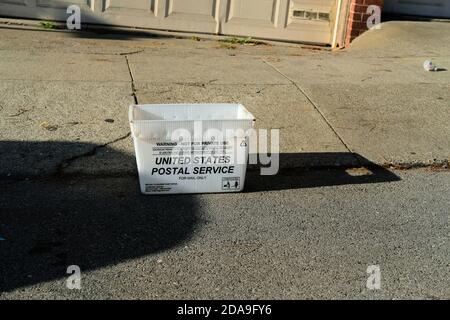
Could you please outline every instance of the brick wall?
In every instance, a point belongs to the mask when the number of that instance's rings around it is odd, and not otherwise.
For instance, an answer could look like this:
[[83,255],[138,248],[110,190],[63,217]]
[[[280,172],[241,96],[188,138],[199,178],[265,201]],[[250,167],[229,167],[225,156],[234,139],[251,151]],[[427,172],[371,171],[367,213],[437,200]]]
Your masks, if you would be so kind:
[[370,15],[366,13],[368,6],[373,5],[377,5],[382,7],[384,0],[352,0],[349,14],[349,18],[347,27],[346,40],[346,46],[348,46],[351,41],[367,30],[367,20]]

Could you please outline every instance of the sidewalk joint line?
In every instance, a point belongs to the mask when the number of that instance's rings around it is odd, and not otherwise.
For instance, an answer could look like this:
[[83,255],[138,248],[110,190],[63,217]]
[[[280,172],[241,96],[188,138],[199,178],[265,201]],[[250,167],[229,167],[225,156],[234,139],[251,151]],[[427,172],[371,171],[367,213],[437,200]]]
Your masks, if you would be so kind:
[[144,49],[140,49],[138,50],[129,52],[119,53],[114,55],[116,55],[125,56],[137,54],[141,53],[145,51]]
[[139,104],[136,92],[136,88],[135,86],[134,79],[131,68],[128,57],[127,53],[126,55],[124,55],[127,65],[131,81],[132,96],[133,96],[135,104]]
[[330,122],[319,108],[317,105],[309,96],[296,82],[270,63],[264,59],[262,59],[263,62],[269,66],[274,70],[292,83],[312,105],[329,127],[339,140],[345,147],[349,152],[353,154],[353,152],[348,145],[333,127]]

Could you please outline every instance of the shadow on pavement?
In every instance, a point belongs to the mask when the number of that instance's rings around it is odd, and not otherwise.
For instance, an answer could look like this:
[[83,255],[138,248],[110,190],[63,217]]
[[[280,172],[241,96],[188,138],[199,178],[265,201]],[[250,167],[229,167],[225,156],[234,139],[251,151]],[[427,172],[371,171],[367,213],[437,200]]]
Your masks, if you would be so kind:
[[[397,175],[386,169],[371,162],[367,159],[358,154],[353,153],[349,153],[329,152],[331,153],[300,153],[280,154],[280,160],[281,168],[286,167],[286,163],[289,163],[291,169],[281,169],[276,176],[261,176],[259,170],[254,168],[247,173],[245,185],[245,192],[254,192],[284,190],[330,186],[334,186],[354,184],[364,184],[393,182],[402,180]],[[307,167],[313,163],[317,164],[314,169],[307,169]],[[355,165],[344,165],[355,162]]]
[[[93,14],[91,10],[87,10],[81,7],[81,30],[70,30],[70,34],[74,37],[89,39],[103,40],[107,39],[122,40],[132,40],[138,38],[176,38],[176,35],[165,34],[168,30],[165,28],[158,29],[146,28],[135,28],[125,24],[115,23],[102,18],[102,16]],[[42,21],[49,22],[57,22],[50,27],[45,28],[42,25],[42,30],[33,28],[28,28],[25,26],[15,27],[12,25],[5,25],[1,28],[16,29],[34,31],[39,31],[58,32],[64,30],[69,31],[66,26],[67,19],[70,15],[65,13],[65,9],[60,8],[67,8],[70,4],[64,1],[53,0],[53,6],[60,9],[51,9],[45,13],[45,17]],[[26,18],[22,16],[15,17],[9,16],[3,16],[0,11],[0,18],[8,18],[12,19],[17,18],[23,20],[37,21],[36,19]],[[150,10],[148,13],[150,19]],[[178,33],[184,33],[180,31]]]
[[[67,266],[78,265],[82,272],[116,264],[126,260],[160,252],[181,245],[191,237],[198,222],[196,197],[192,195],[168,196],[144,196],[140,194],[137,176],[100,178],[86,177],[35,178],[28,180],[19,180],[5,179],[5,167],[19,172],[21,165],[25,171],[32,165],[43,169],[46,162],[52,165],[62,156],[92,148],[90,144],[61,142],[9,142],[0,142],[0,153],[5,156],[1,159],[0,190],[0,236],[6,240],[0,241],[0,292],[56,279],[61,279],[61,287],[65,285]],[[117,158],[134,163],[134,158],[111,149],[107,151],[111,159]]]
[[[95,145],[78,142],[52,142],[0,141],[0,188],[0,237],[5,239],[0,241],[0,292],[58,279],[64,287],[68,265],[77,265],[84,271],[93,270],[128,260],[161,252],[181,245],[190,240],[201,222],[197,197],[192,195],[144,196],[140,194],[137,175],[128,173],[122,176],[106,175],[83,176],[59,174],[55,168],[66,159],[78,154],[93,155]],[[304,170],[298,169],[283,170],[276,176],[260,176],[259,171],[250,170],[247,175],[246,192],[293,189],[337,185],[387,182],[400,180],[397,176],[381,168],[371,168],[369,175],[356,171],[357,176],[353,176],[343,169]],[[281,161],[300,163],[321,159],[325,161],[342,161],[353,155],[346,153],[305,153],[301,154],[281,154]],[[98,165],[103,167],[110,162],[135,163],[134,157],[103,146],[108,156],[98,160]],[[21,171],[30,172],[28,179]],[[29,169],[37,169],[36,174]]]
[[22,26],[17,27],[9,25],[2,25],[1,29],[22,30],[36,32],[43,32],[56,33],[64,31],[69,32],[69,35],[74,38],[102,40],[117,40],[119,41],[134,40],[142,38],[149,39],[171,39],[178,37],[175,35],[163,34],[150,30],[128,30],[124,28],[111,26],[95,25],[90,27],[86,27],[79,31],[70,31],[64,28],[58,29],[48,29],[42,28],[42,29],[31,26],[30,27]]

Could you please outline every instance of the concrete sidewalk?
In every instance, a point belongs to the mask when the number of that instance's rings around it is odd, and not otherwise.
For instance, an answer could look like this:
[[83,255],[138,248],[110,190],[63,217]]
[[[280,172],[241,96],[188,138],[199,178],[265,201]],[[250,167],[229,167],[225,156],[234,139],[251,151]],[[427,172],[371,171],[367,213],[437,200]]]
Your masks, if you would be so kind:
[[[450,153],[449,72],[425,73],[421,63],[431,57],[441,67],[450,68],[450,23],[385,23],[382,29],[362,36],[349,50],[337,52],[271,45],[242,46],[221,42],[192,39],[152,38],[82,32],[48,31],[11,25],[0,27],[0,235],[0,299],[138,299],[400,299],[404,298],[448,299],[449,209],[450,171],[424,169],[399,171],[382,168],[346,168],[370,163],[402,165],[447,164]],[[139,191],[127,112],[129,104],[138,103],[211,102],[241,102],[257,116],[259,128],[281,128],[281,164],[285,169],[276,176],[261,176],[257,170],[249,170],[244,193],[142,197]],[[82,271],[82,290],[67,290],[67,266],[78,265]],[[367,267],[375,265],[381,266],[382,290],[367,289]]]
[[248,46],[194,39],[155,38],[82,32],[52,31],[8,25],[0,26],[0,151],[2,155],[0,175],[4,177],[29,177],[63,173],[110,175],[135,173],[135,162],[129,160],[133,152],[127,117],[128,106],[133,103],[235,102],[244,104],[257,118],[258,128],[281,128],[282,167],[357,166],[372,163],[383,165],[448,165],[450,153],[450,71],[427,72],[422,69],[423,60],[432,58],[442,68],[450,68],[450,24],[435,22],[390,22],[382,25],[382,29],[369,32],[356,41],[349,50],[337,52],[312,50],[295,46],[254,45]]

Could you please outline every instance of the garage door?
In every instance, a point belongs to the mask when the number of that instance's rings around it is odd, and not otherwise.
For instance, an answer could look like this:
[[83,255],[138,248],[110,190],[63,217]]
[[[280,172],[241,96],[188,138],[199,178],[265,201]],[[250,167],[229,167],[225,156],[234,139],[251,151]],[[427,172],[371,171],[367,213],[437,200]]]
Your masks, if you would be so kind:
[[385,4],[384,11],[394,13],[423,16],[450,18],[450,0],[385,0]]
[[[78,4],[82,10],[82,23],[89,23],[188,32],[195,32],[226,35],[247,36],[278,40],[284,40],[327,44],[331,44],[336,31],[338,45],[343,42],[343,34],[345,22],[345,12],[341,12],[338,20],[337,9],[339,2],[344,9],[349,0],[132,0],[0,0],[0,15],[27,18],[64,21],[67,17],[66,8],[71,4]],[[336,19],[341,22],[336,24]]]
[[332,23],[336,15],[335,10],[335,5],[336,1],[323,0],[290,1],[276,0],[226,0],[227,7],[226,16],[222,26],[222,33],[243,36],[247,35],[257,37],[290,40],[300,40],[308,42],[331,43],[331,35],[333,27]]

